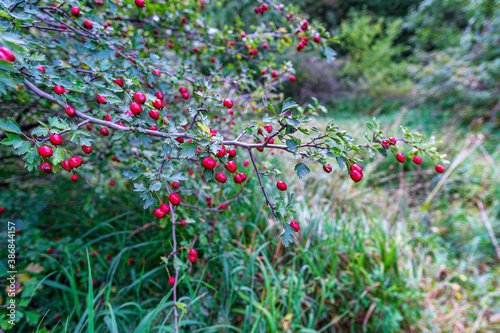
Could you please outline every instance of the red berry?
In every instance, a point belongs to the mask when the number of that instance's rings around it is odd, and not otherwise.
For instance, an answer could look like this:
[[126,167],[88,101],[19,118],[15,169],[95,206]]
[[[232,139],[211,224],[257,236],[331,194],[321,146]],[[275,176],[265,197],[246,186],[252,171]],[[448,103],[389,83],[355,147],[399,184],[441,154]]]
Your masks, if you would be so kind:
[[135,2],[136,6],[140,8],[145,6],[145,1],[143,0],[135,0]]
[[173,188],[178,188],[179,187],[179,183],[177,182],[173,182],[172,185]]
[[153,101],[153,107],[159,110],[160,110],[164,107],[163,103],[160,99],[156,99],[158,100]]
[[223,104],[226,108],[230,109],[233,105],[234,104],[232,100],[228,99],[224,99]]
[[61,166],[64,170],[69,171],[73,168],[69,165],[69,161],[67,160],[65,160],[61,162]]
[[10,62],[15,60],[16,59],[14,55],[10,50],[3,46],[1,46],[0,49],[0,55],[2,54],[8,59],[3,59]]
[[41,73],[45,73],[46,70],[45,70],[44,66],[38,66],[38,69]]
[[121,87],[123,87],[124,83],[124,81],[122,79],[118,78],[119,79],[115,79],[114,82],[116,84]]
[[60,135],[56,134],[54,134],[50,136],[50,140],[52,144],[56,145],[60,145],[62,143],[62,139]]
[[91,21],[87,20],[85,20],[84,23],[85,28],[90,29],[88,30],[92,30],[93,29],[93,25]]
[[92,146],[87,146],[83,145],[82,147],[82,151],[86,154],[90,154],[93,150]]
[[53,150],[49,146],[43,145],[38,148],[38,151],[39,155],[45,158],[47,158],[53,155]]
[[287,185],[286,183],[282,181],[278,181],[276,187],[277,185],[277,187],[280,191],[284,191],[287,190]]
[[53,249],[51,246],[50,248],[48,248],[47,252],[50,254],[52,254],[54,250]]
[[110,181],[109,184],[110,186],[114,186],[115,184],[115,182],[114,181]]
[[297,233],[300,229],[300,226],[299,225],[296,221],[292,221],[290,224],[290,225]]
[[183,93],[187,92],[187,88],[183,86],[182,85],[179,89],[180,94],[181,93]]
[[240,174],[238,174],[234,176],[233,179],[235,183],[239,184],[244,181],[243,180],[243,179]]
[[443,173],[445,170],[444,166],[442,165],[436,165],[435,170],[439,173]]
[[142,112],[142,108],[140,104],[136,102],[132,102],[129,106],[130,110],[134,114],[138,115]]
[[221,146],[221,149],[219,149],[217,154],[215,154],[219,157],[223,157],[226,153],[226,150],[224,146]]
[[156,119],[155,120],[159,118],[160,116],[159,112],[155,110],[151,110],[149,111],[149,115],[152,119]]
[[175,277],[170,277],[168,281],[168,282],[170,285],[174,285],[175,283]]
[[151,72],[156,75],[161,76],[161,72],[158,70],[156,69]]
[[243,163],[243,164],[246,168],[249,164],[249,161],[247,160],[246,159]]
[[111,121],[112,119],[110,114],[106,114],[104,118],[105,118],[106,121]]
[[127,262],[128,262],[129,265],[132,265],[134,261],[134,259],[133,258],[129,258]]
[[160,209],[162,209],[165,213],[166,214],[170,212],[170,207],[167,203],[163,203],[162,205],[161,203]]
[[418,165],[420,165],[422,162],[422,158],[419,156],[415,156],[412,158],[412,162]]
[[56,94],[60,95],[64,93],[64,89],[63,87],[59,85],[55,85],[53,88],[53,90]]
[[154,212],[154,216],[160,219],[164,217],[166,213],[163,209],[159,208],[156,208]]
[[227,170],[231,173],[233,173],[237,170],[237,166],[235,162],[233,161],[228,161],[225,166],[226,170]]
[[296,80],[296,77],[294,75],[290,75],[289,79],[290,77],[290,81],[292,81],[292,82]]
[[350,172],[350,176],[353,181],[357,183],[358,182],[363,178],[363,173],[357,170],[353,170]]
[[[256,148],[258,151],[262,152],[264,149],[264,147],[260,147]],[[263,143],[259,141],[258,143],[257,141],[257,144],[261,144]]]
[[196,262],[197,258],[196,256],[188,256],[188,260],[192,263]]
[[74,183],[75,182],[78,180],[78,176],[74,174],[72,176],[71,174],[71,179]]
[[181,220],[180,222],[181,226],[185,227],[187,224],[185,220]]
[[52,173],[52,166],[47,162],[45,162],[40,165],[40,167],[41,171],[45,173],[46,174],[48,174]]
[[169,195],[169,200],[172,205],[179,205],[180,203],[180,197],[177,193],[173,193]]
[[73,168],[79,167],[81,164],[80,158],[76,156],[72,157],[68,160],[69,165]]
[[332,168],[330,164],[328,163],[325,165],[323,165],[323,170],[327,173],[328,173],[332,172]]
[[227,179],[227,178],[222,172],[218,172],[215,176],[215,178],[218,182],[223,183],[225,183]]
[[202,160],[202,165],[207,169],[211,170],[215,168],[216,164],[215,159],[214,161],[211,157],[207,157]]
[[361,173],[362,173],[362,168],[357,164],[355,163],[350,166],[350,170],[353,171],[355,170]]
[[158,99],[163,100],[164,96],[162,92],[158,91],[155,95]]
[[71,7],[71,12],[74,16],[78,16],[80,13],[80,11],[78,7],[74,6]]
[[134,93],[133,97],[136,102],[142,104],[146,102],[146,98],[144,94],[141,92],[137,92],[135,93]]
[[67,115],[71,117],[75,115],[76,112],[74,108],[70,107],[67,107],[65,110],[65,111],[67,114]]
[[157,130],[157,126],[153,125],[151,125],[150,128],[150,130],[155,131]]
[[396,156],[396,160],[397,158],[398,162],[403,163],[406,161],[406,158],[404,154],[400,153],[399,152]]
[[104,97],[100,95],[98,95],[97,98],[98,103],[102,104],[106,104],[106,97]]
[[391,143],[392,144],[396,144],[397,143],[397,139],[393,137],[390,137],[389,140]]
[[189,255],[192,256],[197,256],[198,252],[196,251],[198,250],[192,249],[189,250]]
[[246,174],[242,173],[240,173],[239,176],[241,177],[242,181],[245,181],[247,177]]
[[189,94],[185,92],[183,93],[182,94],[182,98],[187,100],[189,98]]
[[107,128],[103,127],[101,127],[100,131],[101,135],[106,136],[110,135],[109,134],[109,130]]
[[236,150],[234,149],[230,149],[228,150],[227,151],[227,152],[229,156],[229,157],[234,158],[237,154]]

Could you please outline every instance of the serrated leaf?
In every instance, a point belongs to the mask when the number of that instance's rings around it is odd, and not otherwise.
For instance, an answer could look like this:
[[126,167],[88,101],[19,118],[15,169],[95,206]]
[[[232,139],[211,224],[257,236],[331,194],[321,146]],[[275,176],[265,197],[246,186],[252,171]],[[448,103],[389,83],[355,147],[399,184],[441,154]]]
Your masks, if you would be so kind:
[[281,235],[279,236],[282,238],[282,242],[285,247],[287,247],[291,244],[294,243],[294,237],[296,232],[287,222],[283,223],[283,231]]
[[197,124],[206,134],[210,135],[210,129],[207,125],[203,123],[198,121]]
[[40,126],[35,128],[34,128],[31,133],[32,136],[36,136],[40,137],[48,135],[48,131],[47,128],[41,127]]
[[51,159],[52,164],[54,165],[58,165],[63,161],[65,160],[65,155],[62,149],[58,148],[56,148]]
[[161,188],[161,182],[157,182],[150,185],[149,190],[155,192],[160,190]]
[[289,149],[294,152],[297,152],[298,150],[298,145],[295,141],[290,139],[286,139],[286,144]]
[[181,144],[181,148],[180,157],[183,158],[191,158],[195,156],[195,154],[196,156],[197,146],[196,142],[186,143],[188,142]]
[[17,123],[16,121],[11,118],[8,118],[7,121],[3,120],[0,120],[0,129],[6,132],[21,134],[22,132],[20,127]]
[[294,171],[296,171],[299,178],[301,179],[308,174],[309,174],[310,170],[304,163],[300,163],[295,166]]

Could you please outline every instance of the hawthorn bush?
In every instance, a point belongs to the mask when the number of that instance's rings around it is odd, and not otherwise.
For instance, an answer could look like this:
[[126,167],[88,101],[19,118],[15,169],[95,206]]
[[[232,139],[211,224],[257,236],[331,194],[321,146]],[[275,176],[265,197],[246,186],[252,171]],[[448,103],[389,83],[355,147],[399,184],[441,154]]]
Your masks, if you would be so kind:
[[[0,129],[6,133],[2,143],[24,159],[25,167],[43,177],[67,177],[76,184],[84,182],[98,189],[120,182],[116,170],[133,183],[134,191],[144,202],[144,208],[173,239],[168,255],[161,257],[173,289],[174,331],[178,331],[179,305],[176,290],[180,273],[190,272],[200,259],[196,244],[200,236],[212,239],[215,226],[237,206],[239,200],[247,196],[263,195],[272,218],[282,224],[280,236],[284,246],[289,246],[301,228],[301,221],[296,221],[295,201],[285,179],[280,176],[280,169],[293,168],[301,179],[311,172],[307,164],[318,163],[326,173],[332,173],[334,164],[356,183],[363,179],[362,156],[391,155],[395,162],[429,166],[440,173],[444,172],[443,157],[422,134],[402,127],[402,134],[386,133],[376,119],[366,124],[365,138],[354,138],[330,120],[322,129],[307,125],[312,118],[327,109],[314,100],[302,107],[279,92],[285,85],[294,84],[293,56],[295,52],[318,52],[328,61],[333,61],[335,54],[328,44],[335,42],[321,25],[300,14],[297,8],[276,2],[242,2],[168,1],[160,3],[108,1],[96,0],[92,2],[51,3],[46,1],[5,3],[0,41],[0,90],[3,102]],[[295,165],[264,167],[263,160],[276,152],[290,154],[297,160]],[[194,228],[197,235],[187,244],[178,244],[176,234],[185,228]],[[247,186],[251,178],[257,178],[262,193],[252,193]],[[412,151],[405,156],[401,151],[406,145]],[[235,14],[222,20],[221,15],[230,12]],[[84,208],[92,215],[92,204]],[[269,190],[268,183],[272,183],[276,190]]]

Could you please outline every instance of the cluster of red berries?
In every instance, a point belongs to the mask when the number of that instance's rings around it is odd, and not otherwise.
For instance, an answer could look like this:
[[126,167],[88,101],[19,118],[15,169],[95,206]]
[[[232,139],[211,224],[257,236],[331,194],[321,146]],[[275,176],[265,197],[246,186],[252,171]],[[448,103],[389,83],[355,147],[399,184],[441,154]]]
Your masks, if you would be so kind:
[[354,163],[350,166],[350,176],[353,181],[357,183],[358,182],[363,178],[363,174],[362,169],[358,164]]
[[196,262],[197,260],[197,254],[198,254],[197,250],[193,249],[190,249],[189,252],[188,260],[192,263]]
[[259,7],[255,7],[254,10],[255,13],[258,14],[265,14],[263,13],[269,9],[269,8],[267,4],[263,4],[263,5]]
[[[169,204],[166,203],[162,203],[160,207],[154,210],[154,216],[160,219],[170,212],[170,208]],[[171,193],[168,198],[170,203],[171,204],[175,206],[179,205],[180,203],[180,196],[176,193]]]

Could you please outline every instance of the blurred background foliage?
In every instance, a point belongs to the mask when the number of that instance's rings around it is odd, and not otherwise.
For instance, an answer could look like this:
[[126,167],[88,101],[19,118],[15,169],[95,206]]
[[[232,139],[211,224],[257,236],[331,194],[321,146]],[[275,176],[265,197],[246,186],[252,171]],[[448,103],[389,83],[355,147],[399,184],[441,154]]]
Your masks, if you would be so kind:
[[[500,264],[495,242],[500,236],[500,139],[498,116],[500,105],[500,1],[492,0],[356,0],[294,0],[310,17],[322,20],[336,39],[337,60],[330,65],[316,56],[299,53],[277,55],[295,62],[297,82],[285,84],[285,94],[304,104],[316,97],[330,110],[314,124],[320,128],[330,117],[343,127],[362,135],[364,122],[377,115],[388,132],[398,136],[401,124],[441,139],[439,150],[447,153],[451,163],[442,177],[429,171],[429,161],[424,160],[423,168],[396,164],[393,159],[366,158],[363,181],[356,185],[338,172],[326,174],[316,165],[305,180],[294,179],[293,170],[287,170],[288,158],[277,153],[260,162],[267,166],[279,165],[298,196],[297,218],[302,227],[298,244],[284,250],[276,236],[280,229],[271,219],[261,195],[244,197],[224,213],[214,231],[203,221],[185,214],[181,217],[193,223],[178,232],[181,246],[188,246],[196,234],[201,261],[180,278],[179,294],[186,310],[182,315],[182,332],[498,332],[500,328]],[[7,208],[1,220],[14,220],[21,231],[18,237],[24,270],[20,295],[23,301],[19,310],[23,318],[13,331],[85,331],[89,305],[95,309],[96,331],[128,332],[171,331],[172,307],[168,277],[159,258],[169,252],[171,235],[153,222],[133,194],[118,165],[103,165],[101,175],[92,175],[77,187],[67,177],[47,178],[28,173],[1,147],[0,203]],[[251,23],[254,1],[221,1],[211,13],[223,21],[229,14]],[[96,292],[86,302],[89,262]],[[248,187],[259,194],[258,182],[252,178]],[[48,247],[53,247],[57,256],[46,255]],[[116,187],[106,185],[110,179],[116,180]],[[89,186],[99,177],[100,187]],[[11,328],[0,319],[1,329]],[[269,181],[269,192],[276,191]]]

